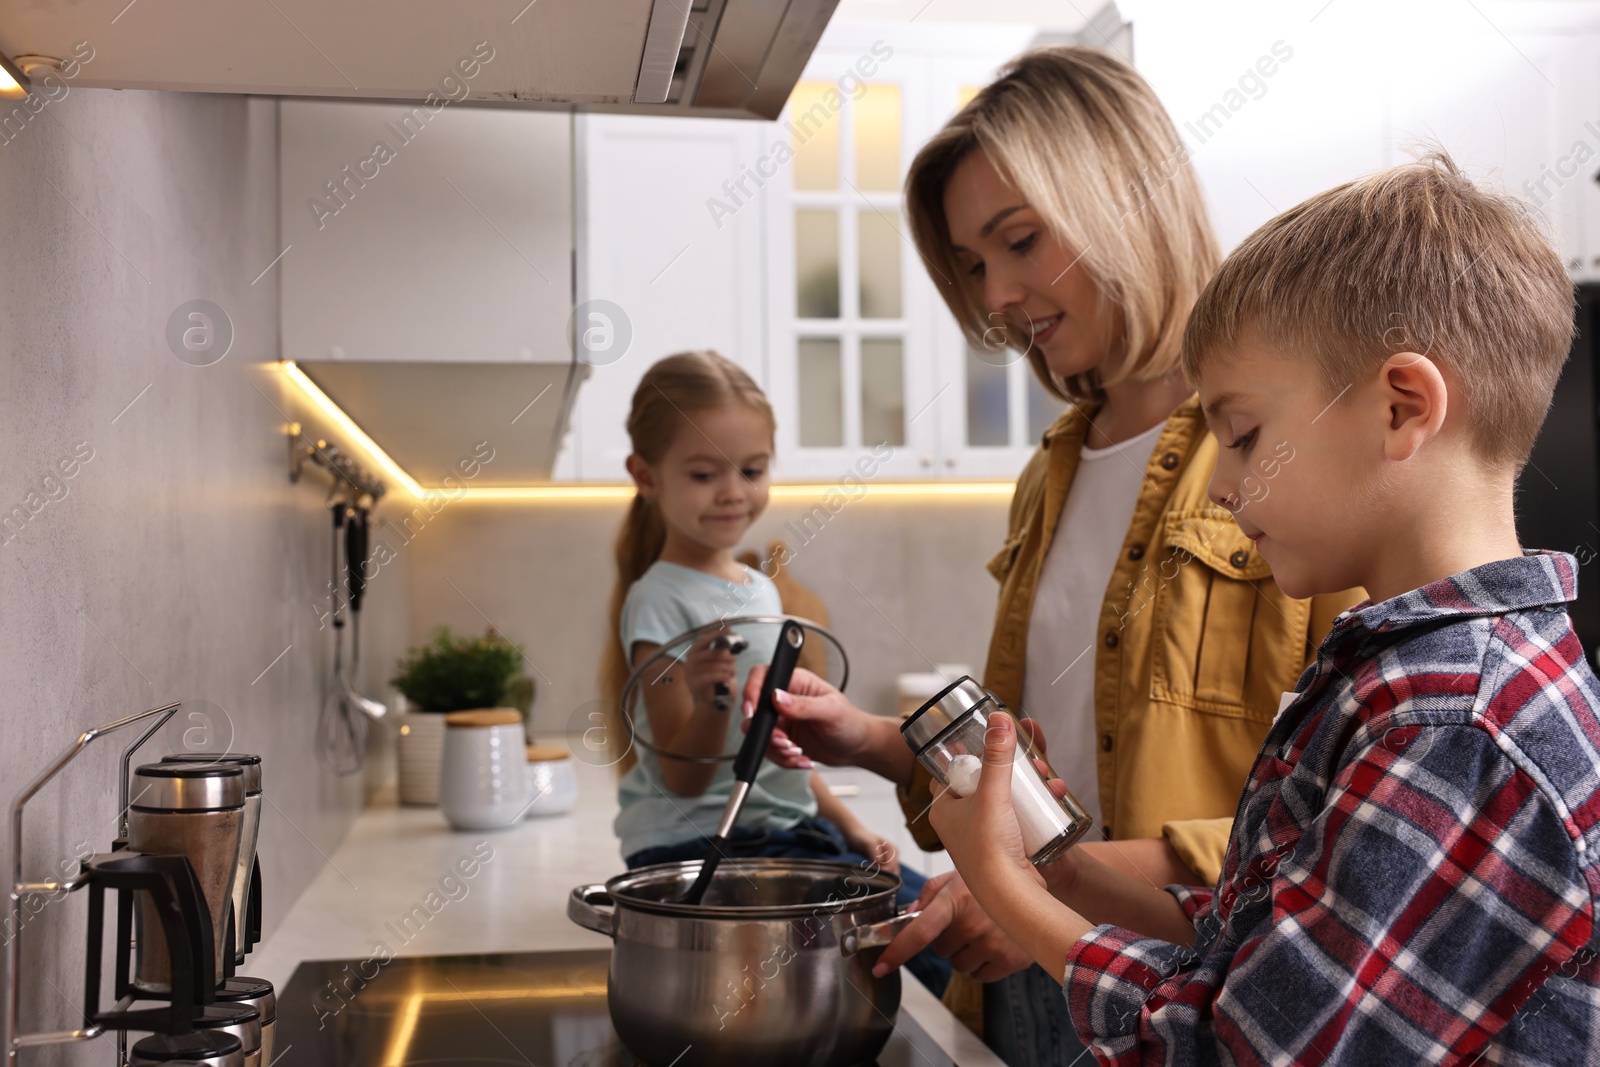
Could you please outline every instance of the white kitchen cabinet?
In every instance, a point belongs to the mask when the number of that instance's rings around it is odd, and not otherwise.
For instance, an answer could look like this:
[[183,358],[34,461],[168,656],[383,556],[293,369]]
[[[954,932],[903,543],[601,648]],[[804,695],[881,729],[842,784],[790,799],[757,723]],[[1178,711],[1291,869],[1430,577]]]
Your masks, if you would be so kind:
[[279,104],[282,255],[273,268],[280,272],[283,355],[289,359],[449,362],[571,362],[564,329],[572,302],[571,116],[556,113],[283,99]]
[[438,486],[481,441],[500,458],[479,485],[519,485],[548,479],[567,421],[577,376],[565,329],[573,299],[572,117],[565,113],[288,99],[279,102],[280,252],[260,273],[276,272],[280,296],[282,352],[346,410],[406,472],[424,486]]
[[625,427],[633,394],[644,371],[659,358],[687,349],[713,349],[740,365],[770,391],[764,333],[763,219],[759,203],[725,214],[713,211],[713,201],[727,201],[725,186],[741,180],[758,198],[761,193],[745,176],[770,139],[770,124],[747,121],[587,114],[577,118],[577,326],[602,332],[583,360],[587,374],[577,396],[571,432],[555,466],[556,480],[625,481],[629,444]]

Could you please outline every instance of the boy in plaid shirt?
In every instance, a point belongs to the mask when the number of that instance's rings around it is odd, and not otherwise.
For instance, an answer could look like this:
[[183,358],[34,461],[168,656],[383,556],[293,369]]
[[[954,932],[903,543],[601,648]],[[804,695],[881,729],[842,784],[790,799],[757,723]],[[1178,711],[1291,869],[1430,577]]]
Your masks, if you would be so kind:
[[[985,774],[972,797],[942,796],[929,814],[972,892],[999,924],[1062,982],[1075,1027],[1099,1060],[1115,1064],[1600,1063],[1600,716],[1600,690],[1564,608],[1576,595],[1576,562],[1569,553],[1523,550],[1514,529],[1513,489],[1546,413],[1571,337],[1573,293],[1559,257],[1516,203],[1477,188],[1439,154],[1325,192],[1266,224],[1229,256],[1198,302],[1186,332],[1184,361],[1223,449],[1210,487],[1213,501],[1233,514],[1293,598],[1362,585],[1371,597],[1342,614],[1275,719],[1244,790],[1217,888],[1155,887],[1075,853],[1041,871],[1026,863],[1009,798],[1010,774]],[[1010,765],[1016,727],[1003,715],[990,732],[986,765]]]

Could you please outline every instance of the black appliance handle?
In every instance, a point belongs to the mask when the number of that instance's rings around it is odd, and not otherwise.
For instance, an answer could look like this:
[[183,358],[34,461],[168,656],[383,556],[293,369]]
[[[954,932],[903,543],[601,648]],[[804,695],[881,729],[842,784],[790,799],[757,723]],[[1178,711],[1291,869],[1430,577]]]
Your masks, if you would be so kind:
[[245,948],[247,953],[261,941],[263,915],[262,878],[259,851],[253,859],[247,902],[246,933]]
[[[125,849],[114,853],[91,856],[82,863],[89,891],[88,942],[85,965],[85,1018],[107,1029],[180,1034],[193,1030],[195,1020],[214,999],[217,981],[210,913],[202,890],[187,856],[144,854]],[[117,891],[116,963],[113,984],[115,998],[142,995],[131,981],[132,912],[138,893],[151,894],[167,945],[171,971],[171,988],[165,1008],[100,1011],[100,1001],[105,891]]]

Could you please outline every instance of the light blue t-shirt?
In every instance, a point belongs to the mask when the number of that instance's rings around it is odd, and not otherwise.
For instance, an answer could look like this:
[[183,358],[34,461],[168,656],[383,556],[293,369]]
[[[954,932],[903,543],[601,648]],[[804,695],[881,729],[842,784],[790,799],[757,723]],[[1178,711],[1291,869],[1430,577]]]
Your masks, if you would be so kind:
[[[775,584],[761,572],[746,566],[747,583],[734,582],[677,564],[658,560],[628,591],[621,613],[620,638],[631,663],[634,642],[666,645],[687,631],[722,618],[781,615],[783,607]],[[620,810],[614,824],[624,858],[643,849],[714,837],[734,782],[731,760],[720,763],[704,794],[685,798],[666,789],[657,755],[636,744],[637,764],[620,780],[618,790]],[[783,768],[764,760],[742,808],[738,826],[787,830],[818,811],[807,771]],[[724,752],[736,752],[744,738],[740,693],[751,665],[771,663],[781,625],[741,626],[738,632],[749,640],[749,647],[737,657],[737,672]],[[635,732],[648,741],[654,741],[641,693],[632,711]]]

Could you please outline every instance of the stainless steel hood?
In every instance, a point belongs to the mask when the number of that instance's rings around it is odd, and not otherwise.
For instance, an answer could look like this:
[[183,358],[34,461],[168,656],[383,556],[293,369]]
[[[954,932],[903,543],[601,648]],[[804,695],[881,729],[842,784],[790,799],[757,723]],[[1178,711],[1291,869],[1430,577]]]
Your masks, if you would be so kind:
[[0,50],[8,56],[73,57],[85,42],[93,57],[77,66],[72,86],[232,93],[415,102],[433,98],[466,105],[776,119],[839,0],[457,0],[447,4],[424,0],[278,0],[246,4],[217,4],[210,0],[114,0],[89,4],[43,0],[11,9],[0,29]]

